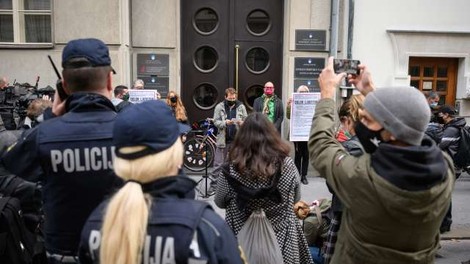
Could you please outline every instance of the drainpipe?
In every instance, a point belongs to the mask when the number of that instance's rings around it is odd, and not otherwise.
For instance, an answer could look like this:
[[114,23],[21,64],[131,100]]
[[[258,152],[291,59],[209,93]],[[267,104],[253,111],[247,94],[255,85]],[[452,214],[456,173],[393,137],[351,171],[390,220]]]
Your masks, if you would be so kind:
[[353,0],[349,0],[348,20],[348,33],[347,52],[347,57],[348,59],[352,59],[352,51],[353,41],[354,21],[354,11],[355,1]]
[[339,18],[339,0],[331,0],[331,15],[330,13],[331,18],[330,39],[330,56],[334,56],[335,58],[337,57],[338,43],[338,38]]

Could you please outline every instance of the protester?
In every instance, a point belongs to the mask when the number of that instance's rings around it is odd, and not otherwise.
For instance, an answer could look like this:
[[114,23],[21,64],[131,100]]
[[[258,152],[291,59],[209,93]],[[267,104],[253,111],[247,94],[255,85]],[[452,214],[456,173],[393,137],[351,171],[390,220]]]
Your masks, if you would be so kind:
[[[304,185],[308,184],[307,175],[309,163],[309,155],[307,141],[293,141],[295,150],[294,157],[295,164],[301,176],[301,181]],[[291,119],[291,110],[292,98],[289,98],[286,108],[286,115],[287,119]],[[309,91],[308,86],[302,85],[297,88],[297,93],[308,93]]]
[[[442,137],[439,144],[439,148],[446,152],[450,157],[454,158],[458,150],[460,141],[460,131],[466,124],[465,118],[459,117],[455,117],[456,113],[454,108],[448,105],[444,105],[439,109],[437,114],[438,122],[443,125],[443,130]],[[443,233],[450,231],[452,223],[452,201],[448,210],[441,224],[440,228],[440,232]],[[459,168],[458,166],[454,166],[456,178],[460,177],[463,168]]]
[[313,263],[309,252],[307,243],[300,223],[296,218],[293,209],[294,204],[300,199],[300,177],[293,161],[289,156],[290,148],[289,144],[281,139],[274,126],[264,114],[255,112],[248,116],[239,130],[232,144],[227,163],[224,167],[219,177],[214,201],[218,207],[226,209],[226,221],[235,234],[239,233],[248,218],[254,210],[263,209],[273,228],[284,259],[284,263]]
[[282,122],[284,117],[283,106],[281,99],[277,97],[274,93],[275,88],[273,82],[267,82],[264,86],[264,94],[261,96],[255,99],[253,107],[253,111],[260,112],[266,115],[269,120],[274,124],[280,135],[282,127]]
[[225,100],[216,105],[213,118],[214,124],[217,127],[218,131],[216,139],[216,149],[214,157],[214,162],[213,169],[211,173],[211,181],[209,190],[209,194],[214,194],[221,168],[226,159],[231,147],[231,145],[234,140],[237,133],[247,116],[247,112],[243,103],[237,99],[237,94],[235,88],[227,88],[225,91]]
[[439,108],[438,103],[440,99],[439,94],[433,91],[428,94],[427,98],[426,98],[430,108],[431,112],[431,116],[430,121],[425,132],[428,136],[432,138],[436,143],[437,144],[439,144],[442,137],[443,133],[442,125],[438,123],[438,118],[437,116]]
[[346,73],[334,74],[332,56],[318,78],[321,90],[321,98],[316,107],[309,142],[309,147],[312,163],[320,175],[324,177],[343,203],[343,216],[334,254],[330,263],[363,263],[433,263],[440,239],[438,228],[448,208],[455,179],[451,157],[445,154],[428,138],[423,135],[431,114],[424,95],[418,90],[410,87],[393,87],[374,90],[368,70],[364,65],[359,65],[360,75],[348,75],[351,82],[362,94],[366,95],[360,121],[355,128],[356,134],[366,153],[358,157],[349,154],[334,137],[335,94]]
[[[196,183],[184,175],[181,170],[184,152],[179,135],[190,128],[177,123],[168,105],[158,101],[147,101],[136,105],[121,113],[116,120],[113,132],[116,156],[114,166],[116,174],[126,181],[123,187],[108,201],[103,202],[90,216],[83,230],[81,240],[80,259],[81,263],[121,263],[132,264],[153,262],[158,263],[242,263],[236,238],[221,217],[217,215],[206,202],[194,200]],[[156,115],[160,120],[154,123]]]
[[45,240],[49,263],[76,263],[81,229],[92,210],[122,182],[113,173],[113,158],[112,129],[117,115],[110,100],[112,91],[112,68],[108,48],[100,39],[76,39],[67,43],[62,54],[62,65],[63,87],[68,97],[65,102],[55,93],[52,111],[57,117],[43,122],[34,129],[29,130],[3,157],[2,162],[9,171],[29,181],[38,182],[43,185],[43,207],[45,215]]
[[119,85],[114,88],[114,98],[111,99],[111,101],[116,108],[116,112],[120,112],[127,107],[133,104],[127,100],[129,100],[129,96],[128,87],[123,85]]
[[[363,154],[364,152],[363,148],[356,135],[355,126],[361,121],[360,112],[363,107],[364,96],[360,94],[354,94],[341,105],[338,113],[342,128],[349,136],[348,140],[341,142],[341,144],[349,154],[357,157]],[[333,193],[331,209],[332,215],[330,224],[323,250],[324,264],[328,264],[329,263],[334,252],[337,239],[337,235],[341,225],[342,214],[343,210],[343,205],[339,197],[334,192],[328,184],[329,191]]]
[[169,91],[168,95],[166,99],[166,103],[171,109],[173,114],[178,122],[185,124],[189,124],[189,123],[186,110],[182,102],[180,97],[177,93],[173,91]]
[[145,85],[144,81],[140,79],[136,79],[134,82],[132,89],[136,89],[139,90],[144,89],[144,85]]
[[[141,90],[146,89],[145,86],[145,84],[143,80],[141,79],[136,79],[132,88],[132,89]],[[157,90],[156,95],[158,97],[154,99],[161,99],[161,95]]]

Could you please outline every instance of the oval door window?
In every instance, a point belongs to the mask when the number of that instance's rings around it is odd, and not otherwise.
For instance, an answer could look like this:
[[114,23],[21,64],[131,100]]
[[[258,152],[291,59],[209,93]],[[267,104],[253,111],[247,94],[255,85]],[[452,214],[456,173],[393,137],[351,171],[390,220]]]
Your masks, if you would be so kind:
[[269,54],[264,48],[258,47],[257,47],[250,49],[247,53],[245,58],[245,62],[246,66],[250,72],[257,74],[260,74],[265,72],[269,67],[270,62],[269,59]]
[[271,27],[271,23],[269,15],[264,11],[262,10],[254,10],[248,14],[246,21],[246,25],[247,29],[252,35],[259,36],[265,35],[269,30]]
[[254,85],[245,90],[245,104],[246,106],[247,104],[249,109],[253,109],[253,105],[256,98],[260,97],[264,92],[264,86],[260,85]]
[[199,48],[198,48],[195,53],[193,62],[197,69],[202,72],[207,73],[212,71],[216,68],[218,60],[218,56],[217,52],[214,48],[207,46],[203,46]]
[[216,12],[212,9],[208,8],[203,8],[199,10],[198,10],[195,15],[193,19],[193,26],[197,32],[203,35],[209,35],[216,31],[218,27],[219,23],[218,16]]
[[217,103],[218,93],[217,89],[212,84],[204,83],[195,88],[193,94],[193,100],[197,107],[206,110],[211,108]]

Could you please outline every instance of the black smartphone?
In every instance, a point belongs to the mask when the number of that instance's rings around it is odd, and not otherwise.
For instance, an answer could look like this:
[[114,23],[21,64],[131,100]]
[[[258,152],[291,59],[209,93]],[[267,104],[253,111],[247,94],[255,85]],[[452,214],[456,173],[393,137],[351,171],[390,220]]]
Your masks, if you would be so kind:
[[339,73],[346,72],[347,74],[358,75],[359,75],[360,71],[358,67],[358,66],[360,63],[360,61],[358,60],[342,59],[334,59],[334,69],[335,73]]
[[57,82],[56,83],[56,92],[58,92],[59,96],[60,97],[62,101],[64,101],[66,100],[68,96],[65,92],[62,85],[62,82],[60,74],[52,59],[50,55],[48,55],[48,57],[58,78]]

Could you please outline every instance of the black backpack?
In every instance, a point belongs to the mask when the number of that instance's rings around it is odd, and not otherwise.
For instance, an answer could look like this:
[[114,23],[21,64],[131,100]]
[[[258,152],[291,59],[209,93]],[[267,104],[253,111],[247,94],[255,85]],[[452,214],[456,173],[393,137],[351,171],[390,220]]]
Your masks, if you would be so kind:
[[469,166],[470,166],[470,126],[466,126],[460,129],[460,136],[459,145],[457,151],[457,152],[454,157],[454,162],[457,167],[465,169]]
[[13,264],[20,263],[32,263],[35,249],[36,239],[35,233],[29,230],[26,225],[24,219],[20,199],[11,196],[12,194],[23,181],[17,177],[13,176],[8,179],[8,183],[3,186],[0,191],[0,263],[9,263]]

